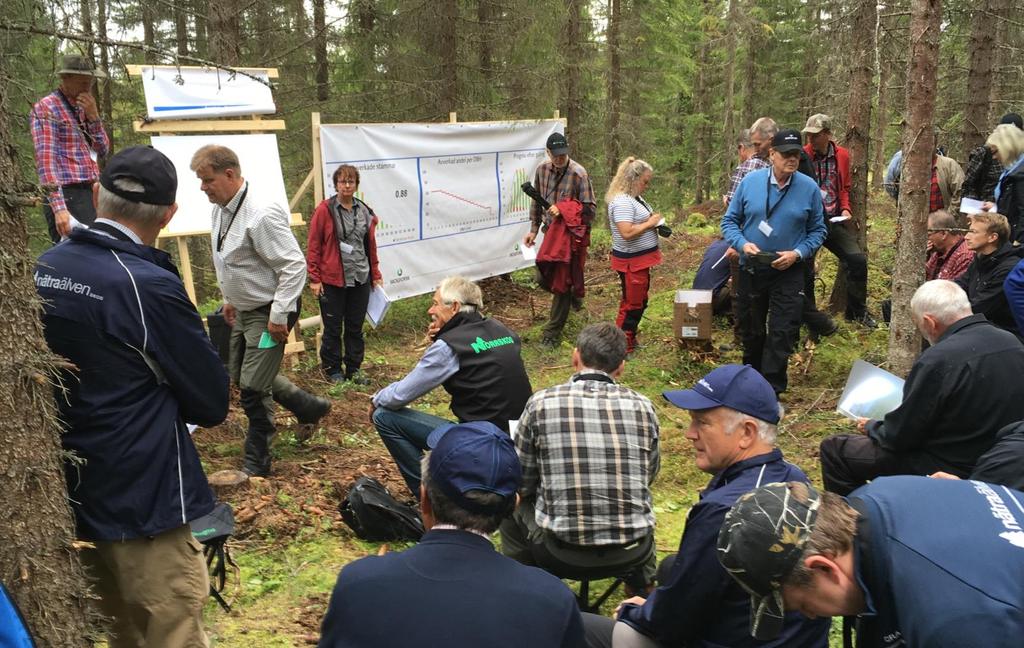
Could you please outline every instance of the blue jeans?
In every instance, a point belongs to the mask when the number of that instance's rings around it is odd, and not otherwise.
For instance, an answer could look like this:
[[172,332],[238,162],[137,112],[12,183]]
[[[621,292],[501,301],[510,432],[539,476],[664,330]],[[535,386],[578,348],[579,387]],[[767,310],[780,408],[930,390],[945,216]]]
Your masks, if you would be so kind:
[[415,497],[419,498],[421,457],[428,448],[427,439],[430,433],[439,426],[451,424],[451,421],[406,407],[396,410],[391,410],[384,408],[376,408],[372,417],[376,430],[395,461],[408,487]]

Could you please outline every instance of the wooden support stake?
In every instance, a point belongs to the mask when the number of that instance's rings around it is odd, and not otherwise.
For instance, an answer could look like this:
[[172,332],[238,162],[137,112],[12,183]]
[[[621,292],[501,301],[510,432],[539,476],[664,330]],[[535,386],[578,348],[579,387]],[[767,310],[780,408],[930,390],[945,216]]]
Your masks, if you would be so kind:
[[251,119],[196,120],[165,120],[155,121],[133,120],[133,127],[136,132],[165,134],[165,131],[173,131],[177,133],[196,132],[254,132],[286,129],[286,121],[277,119]]
[[312,146],[312,171],[314,178],[314,204],[318,205],[324,198],[324,183],[322,174],[323,162],[321,154],[320,139],[320,134],[321,116],[319,112],[314,112],[311,114]]
[[558,120],[560,119],[560,110],[556,109],[555,108],[553,115],[553,119]]
[[[294,210],[297,204],[299,203],[314,181],[314,177],[318,170],[315,166],[309,172],[289,202],[289,210]],[[293,212],[293,219],[295,215]]]
[[186,238],[178,235],[175,239],[179,256],[179,269],[184,286],[189,297],[193,304],[197,304],[195,288],[189,251]]
[[457,121],[457,112],[450,112],[449,115],[449,123],[453,124],[458,122]]

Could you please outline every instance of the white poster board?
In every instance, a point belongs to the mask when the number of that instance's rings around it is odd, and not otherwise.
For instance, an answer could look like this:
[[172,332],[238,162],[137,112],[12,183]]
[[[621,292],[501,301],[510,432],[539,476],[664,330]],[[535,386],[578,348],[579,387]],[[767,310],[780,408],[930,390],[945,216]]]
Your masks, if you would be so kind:
[[245,70],[245,75],[213,68],[186,68],[142,66],[141,73],[149,120],[203,118],[263,114],[274,114],[276,110],[266,70]]
[[532,265],[521,253],[520,243],[529,229],[530,200],[519,188],[525,182],[533,182],[536,167],[546,159],[544,147],[548,135],[564,130],[562,120],[533,120],[511,122],[420,124],[321,125],[320,134],[325,195],[336,193],[330,177],[340,164],[351,164],[360,171],[360,185],[357,196],[366,202],[379,218],[376,236],[381,270],[389,298],[396,299],[432,292],[443,277],[458,273],[474,281]]
[[287,210],[288,201],[281,168],[276,135],[270,134],[248,134],[240,135],[154,136],[150,139],[153,146],[165,154],[175,166],[178,179],[177,200],[178,210],[166,228],[161,232],[161,236],[173,236],[204,234],[210,233],[212,206],[206,195],[200,189],[200,182],[190,167],[192,157],[199,148],[208,144],[216,144],[228,147],[238,155],[243,177],[249,181],[250,192],[264,200],[277,202]]
[[836,410],[851,418],[856,419],[861,417],[880,420],[888,413],[897,408],[902,403],[904,380],[888,372],[865,361],[858,359],[854,363]]

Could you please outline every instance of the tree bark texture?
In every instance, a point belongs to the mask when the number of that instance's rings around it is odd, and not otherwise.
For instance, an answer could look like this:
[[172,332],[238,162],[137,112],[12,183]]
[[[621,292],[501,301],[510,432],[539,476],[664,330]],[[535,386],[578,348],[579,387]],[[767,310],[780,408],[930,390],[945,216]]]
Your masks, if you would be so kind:
[[730,154],[725,155],[719,168],[723,193],[728,190],[729,178],[734,161],[732,153],[739,130],[735,124],[735,78],[737,33],[738,27],[738,12],[737,7],[739,0],[728,0],[728,5],[725,29],[725,38],[726,58],[723,83],[725,91],[724,106],[723,149]]
[[240,29],[241,13],[238,0],[219,0],[208,5],[208,44],[211,59],[218,63],[229,66],[235,66],[239,64],[241,55],[240,51],[241,41]]
[[174,4],[173,16],[175,27],[176,52],[180,55],[189,55],[188,38],[188,14],[182,3],[179,2]]
[[[694,134],[695,138],[694,201],[699,204],[705,200],[705,186],[707,179],[707,166],[706,161],[708,150],[708,131],[707,125],[708,85],[707,81],[709,54],[709,35],[702,27],[698,52],[697,71],[697,76],[694,88],[694,104],[696,113],[694,117]],[[705,17],[711,9],[710,2],[705,0],[703,10]]]
[[889,86],[891,82],[893,65],[891,58],[887,54],[883,45],[890,39],[880,21],[876,37],[876,49],[879,72],[879,83],[877,97],[877,109],[874,132],[874,147],[872,166],[872,183],[875,188],[882,189],[884,182],[885,166],[887,162],[885,146],[886,142],[885,135],[890,116],[890,108],[889,103],[890,91]]
[[105,78],[99,81],[98,85],[99,101],[102,121],[107,126],[106,131],[111,143],[111,151],[115,146],[115,129],[113,125],[112,96],[112,82],[110,70],[109,47],[107,43],[107,0],[97,0],[97,32],[99,39],[99,69],[105,73]]
[[916,289],[923,283],[927,220],[932,162],[935,143],[933,132],[940,36],[941,0],[911,0],[911,13],[909,37],[910,52],[908,61],[906,97],[907,114],[903,137],[903,165],[901,173],[896,257],[893,274],[892,317],[888,354],[891,372],[906,376],[920,351],[920,336],[911,318],[909,303]]
[[608,59],[607,95],[608,99],[607,108],[606,161],[607,176],[610,180],[614,175],[620,160],[620,142],[621,96],[622,77],[620,49],[621,17],[621,0],[609,0],[607,35]]
[[[852,40],[850,64],[847,124],[845,146],[849,149],[851,178],[850,197],[852,216],[857,232],[858,245],[867,254],[867,180],[870,134],[871,108],[873,92],[872,83],[874,78],[875,30],[877,19],[877,3],[873,0],[860,0],[853,17],[852,32],[860,36]],[[830,309],[834,314],[846,310],[846,287],[845,274],[838,273],[830,298]]]
[[150,64],[157,63],[153,49],[156,45],[155,7],[152,2],[145,0],[141,3],[143,34],[143,41],[146,46],[144,53],[144,62]]
[[993,75],[993,61],[995,57],[997,43],[993,40],[992,18],[989,12],[991,3],[983,1],[974,6],[971,16],[968,56],[967,91],[962,132],[962,149],[965,156],[976,147],[983,144],[991,127],[989,123],[989,104]]
[[82,33],[86,36],[86,40],[82,45],[83,52],[90,60],[95,61],[95,55],[93,47],[94,43],[91,37],[94,33],[92,22],[92,0],[80,0],[79,6],[80,12],[80,22]]
[[32,278],[34,263],[29,251],[25,216],[15,193],[33,191],[19,177],[10,116],[22,113],[13,103],[10,91],[14,86],[4,59],[0,56],[0,236],[4,241],[4,252],[0,256],[0,384],[0,490],[3,494],[3,514],[0,518],[0,576],[25,617],[29,630],[40,647],[84,647],[94,645],[88,636],[91,622],[85,580],[76,550],[72,546],[75,526],[67,498],[53,388],[49,381],[56,375],[54,361],[43,338],[39,301]]
[[570,146],[570,150],[572,158],[578,158],[580,154],[580,142],[581,96],[581,73],[580,66],[583,60],[581,0],[564,0],[566,15],[563,31],[564,37],[563,41],[568,50],[562,84],[562,103],[566,111],[566,136]]
[[438,105],[441,118],[446,121],[449,113],[458,110],[459,95],[458,80],[458,47],[459,31],[458,27],[459,9],[457,0],[440,0],[436,6],[439,13],[437,24],[438,49],[441,71]]
[[315,63],[315,72],[316,94],[317,100],[323,102],[329,99],[329,82],[327,52],[327,41],[325,9],[325,0],[313,0],[314,57]]

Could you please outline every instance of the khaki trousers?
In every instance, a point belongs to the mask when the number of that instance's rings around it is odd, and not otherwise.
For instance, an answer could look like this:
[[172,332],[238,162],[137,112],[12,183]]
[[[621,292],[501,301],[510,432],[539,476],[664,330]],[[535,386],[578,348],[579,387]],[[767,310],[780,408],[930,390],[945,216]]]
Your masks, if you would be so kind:
[[188,524],[152,537],[137,538],[125,541],[96,541],[96,548],[83,550],[81,557],[88,578],[100,598],[100,609],[112,619],[108,639],[110,648],[204,648],[210,645],[203,628],[202,609],[209,592],[209,578],[200,543],[194,538]]

